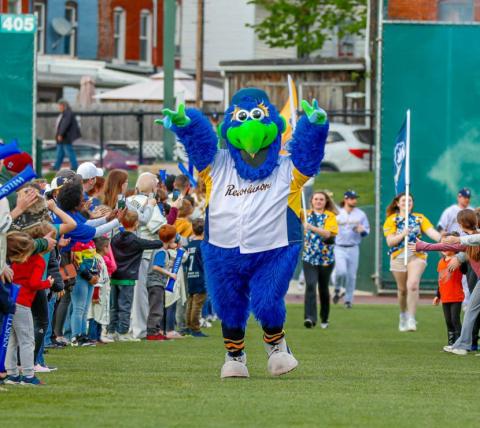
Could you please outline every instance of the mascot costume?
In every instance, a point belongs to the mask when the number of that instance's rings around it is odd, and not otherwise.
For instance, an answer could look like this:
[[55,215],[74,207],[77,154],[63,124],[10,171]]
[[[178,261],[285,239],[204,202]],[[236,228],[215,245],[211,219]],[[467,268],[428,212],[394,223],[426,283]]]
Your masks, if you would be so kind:
[[302,100],[302,107],[306,115],[300,119],[288,147],[289,156],[280,155],[282,134],[287,126],[285,120],[270,102],[265,92],[255,88],[243,88],[235,94],[222,122],[219,126],[219,132],[226,143],[226,149],[218,149],[218,139],[209,121],[198,111],[180,104],[177,111],[163,110],[164,119],[155,121],[176,134],[205,183],[207,191],[207,207],[205,223],[205,239],[201,246],[209,293],[215,310],[221,320],[226,356],[220,377],[249,377],[244,341],[247,321],[251,310],[263,329],[263,339],[268,358],[268,371],[275,377],[296,369],[298,363],[287,345],[283,328],[286,316],[285,297],[302,247],[303,237],[301,218],[301,188],[307,180],[318,173],[323,155],[328,129],[327,115],[314,99],[313,106]]

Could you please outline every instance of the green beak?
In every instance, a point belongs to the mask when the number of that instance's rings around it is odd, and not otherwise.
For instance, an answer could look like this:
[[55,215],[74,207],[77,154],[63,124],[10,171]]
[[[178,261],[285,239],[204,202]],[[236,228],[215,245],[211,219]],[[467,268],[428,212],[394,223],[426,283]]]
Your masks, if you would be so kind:
[[264,124],[262,122],[254,120],[249,120],[237,127],[230,127],[227,132],[227,137],[230,143],[239,150],[243,150],[249,154],[252,158],[261,150],[269,146],[275,139],[278,134],[278,128],[274,123]]

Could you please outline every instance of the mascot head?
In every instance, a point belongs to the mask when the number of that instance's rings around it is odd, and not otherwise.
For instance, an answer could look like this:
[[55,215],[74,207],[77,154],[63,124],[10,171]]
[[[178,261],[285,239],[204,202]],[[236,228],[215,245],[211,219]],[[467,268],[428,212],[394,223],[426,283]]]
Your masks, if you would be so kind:
[[225,119],[219,126],[219,131],[227,146],[235,162],[235,166],[241,178],[254,181],[269,176],[278,163],[278,158],[281,145],[281,135],[286,127],[285,119],[280,116],[276,108],[271,104],[265,92],[256,88],[245,88],[240,90],[233,96],[231,106],[225,111]]

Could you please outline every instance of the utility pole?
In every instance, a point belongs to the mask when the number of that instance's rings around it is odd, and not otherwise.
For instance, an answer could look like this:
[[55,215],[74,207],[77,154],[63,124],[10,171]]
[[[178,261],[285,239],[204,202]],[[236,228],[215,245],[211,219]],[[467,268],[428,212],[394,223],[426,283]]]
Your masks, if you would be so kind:
[[[163,56],[164,88],[164,108],[175,109],[174,88],[175,51],[175,33],[176,11],[176,0],[164,0],[163,3],[164,7],[164,11],[163,15],[164,19]],[[174,133],[164,128],[163,133],[165,160],[173,160],[173,152],[176,139]]]
[[196,104],[197,108],[202,109],[203,107],[203,84],[204,52],[204,0],[197,0],[197,35],[196,40],[197,44],[196,49]]

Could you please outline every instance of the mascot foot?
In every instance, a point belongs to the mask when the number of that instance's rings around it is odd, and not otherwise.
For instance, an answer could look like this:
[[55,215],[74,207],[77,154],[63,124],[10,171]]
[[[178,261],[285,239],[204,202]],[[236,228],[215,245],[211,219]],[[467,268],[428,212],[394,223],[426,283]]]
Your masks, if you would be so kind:
[[221,370],[221,379],[228,378],[249,378],[249,373],[246,364],[246,354],[244,353],[240,356],[236,357],[232,357],[227,353],[225,358],[225,362]]
[[279,376],[285,374],[294,370],[298,365],[298,361],[295,359],[287,345],[284,338],[280,343],[276,345],[265,344],[265,348],[269,357],[268,362],[268,369],[269,373],[273,376]]

